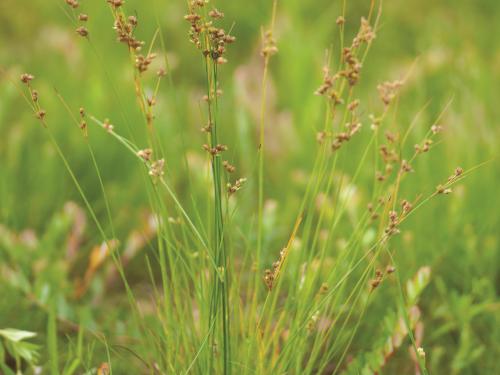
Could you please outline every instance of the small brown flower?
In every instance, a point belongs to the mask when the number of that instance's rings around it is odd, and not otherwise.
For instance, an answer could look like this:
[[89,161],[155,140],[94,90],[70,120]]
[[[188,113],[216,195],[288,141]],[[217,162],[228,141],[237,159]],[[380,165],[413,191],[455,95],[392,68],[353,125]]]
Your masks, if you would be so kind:
[[40,110],[36,112],[36,116],[38,119],[43,121],[46,116],[46,111],[42,109],[40,109]]
[[263,47],[261,51],[261,55],[264,57],[269,57],[277,53],[278,52],[278,48],[277,48],[275,39],[274,39],[272,31],[268,30],[264,35]]
[[155,105],[156,103],[156,98],[154,97],[150,97],[152,98],[147,98],[146,100],[149,107],[151,107]]
[[107,1],[112,7],[116,9],[117,8],[121,7],[125,2],[124,0],[107,0]]
[[20,78],[23,83],[27,84],[34,79],[34,76],[30,74],[26,73],[23,73]]
[[408,213],[413,208],[411,203],[410,202],[406,200],[402,200],[401,205],[404,213]]
[[201,20],[201,16],[198,14],[194,14],[188,14],[184,16],[184,19],[189,22],[195,22]]
[[229,35],[225,35],[223,39],[225,43],[230,44],[235,42],[236,41],[236,37]]
[[352,112],[353,111],[359,106],[360,102],[357,98],[356,100],[355,100],[348,104],[347,109],[348,107],[348,110]]
[[66,4],[74,9],[78,8],[79,6],[79,4],[77,0],[66,0]]
[[230,164],[227,160],[223,162],[223,166],[228,173],[232,173],[235,172],[236,168],[235,166],[231,164]]
[[109,132],[112,132],[114,128],[114,126],[110,123],[109,119],[105,119],[103,125],[104,129]]
[[136,16],[129,16],[128,19],[128,23],[134,27],[136,27],[138,23],[138,20]]
[[377,86],[381,100],[382,100],[386,107],[393,101],[396,96],[399,89],[403,84],[403,82],[399,80],[396,80],[391,82],[387,81]]
[[213,156],[217,155],[228,149],[226,145],[219,144],[214,147],[210,147],[207,143],[202,146],[204,150],[205,150],[210,154]]
[[222,65],[222,64],[226,64],[228,60],[222,56],[219,56],[216,60],[217,64]]
[[376,180],[381,182],[385,180],[386,178],[386,176],[379,171],[376,171],[375,176]]
[[431,131],[434,135],[439,133],[442,132],[443,128],[442,126],[438,125],[432,125],[431,130]]
[[164,175],[164,170],[163,172],[165,162],[164,159],[160,159],[155,161],[151,164],[149,171],[149,175],[153,177],[160,177]]
[[212,129],[212,123],[209,122],[208,124],[200,129],[203,132],[210,133]]
[[156,57],[156,53],[151,53],[146,56],[141,55],[137,55],[136,58],[135,64],[140,73],[147,71],[149,66]]
[[413,170],[413,169],[407,160],[402,160],[401,165],[401,170],[404,172],[412,172]]
[[209,11],[208,16],[214,19],[222,19],[224,17],[224,13],[223,13],[216,9],[212,9],[214,10]]
[[79,35],[83,37],[87,37],[89,34],[87,27],[81,26],[75,30]]
[[439,194],[450,194],[452,192],[451,188],[448,188],[442,185],[438,185],[436,188],[436,193]]
[[329,287],[327,283],[325,282],[323,283],[322,284],[320,288],[319,293],[319,294],[323,294],[322,295],[327,293],[329,289]]
[[227,188],[228,186],[228,193],[230,196],[232,195],[242,188],[242,187],[246,181],[246,178],[241,178],[237,180],[235,180],[237,181],[233,184],[228,183]]
[[148,148],[146,149],[140,150],[137,152],[137,156],[138,156],[144,160],[145,161],[150,161],[151,159],[152,153],[153,153],[152,149]]

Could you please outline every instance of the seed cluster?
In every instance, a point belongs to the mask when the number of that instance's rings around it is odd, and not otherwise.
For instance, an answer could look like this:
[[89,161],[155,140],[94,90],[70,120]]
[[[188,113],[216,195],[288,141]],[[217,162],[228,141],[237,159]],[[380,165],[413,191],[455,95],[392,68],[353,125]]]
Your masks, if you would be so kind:
[[222,144],[218,144],[214,147],[211,147],[207,144],[205,144],[202,146],[204,150],[208,152],[210,155],[215,156],[222,153],[223,152],[228,150],[228,148],[227,146]]
[[454,174],[449,177],[448,178],[446,183],[445,184],[441,184],[436,187],[436,193],[439,194],[450,194],[453,190],[449,187],[458,180],[463,174],[464,173],[463,168],[459,167],[457,167],[454,172]]
[[[391,144],[393,143],[388,137],[388,144],[384,144],[379,147],[379,151],[384,165],[384,172],[377,171],[375,176],[378,181],[382,182],[389,178],[394,168],[393,164],[399,162],[399,155],[395,147]],[[409,164],[408,165],[407,161],[402,161],[402,165],[404,165],[404,168],[408,168]]]
[[152,149],[148,148],[146,149],[140,150],[137,152],[137,156],[138,156],[146,162],[150,161],[153,153]]
[[315,329],[319,319],[319,312],[317,311],[318,312],[314,313],[308,321],[306,328],[308,332],[308,333],[312,333]]
[[[360,28],[349,47],[344,47],[342,51],[341,69],[334,74],[332,74],[327,63],[323,69],[323,81],[319,88],[315,91],[316,95],[323,96],[327,99],[334,110],[338,105],[344,105],[343,90],[346,83],[350,89],[357,84],[359,80],[362,64],[357,55],[362,45],[369,45],[375,37],[375,34],[367,19],[362,18]],[[361,123],[357,114],[357,110],[360,104],[359,100],[355,99],[347,103],[346,109],[350,116],[350,120],[344,124],[346,130],[341,130],[337,135],[332,132],[322,131],[317,134],[317,139],[319,143],[323,143],[325,139],[330,138],[332,151],[336,151],[340,149],[344,143],[348,142],[361,128]],[[336,22],[339,26],[343,27],[345,20],[343,17],[339,17]]]
[[29,95],[33,106],[33,110],[36,118],[41,122],[44,127],[46,127],[45,120],[47,113],[40,105],[38,92],[32,87],[31,83],[35,77],[31,74],[27,73],[23,73],[20,77],[20,81],[25,84],[28,89]]
[[141,50],[142,46],[144,45],[144,41],[140,41],[134,36],[134,32],[138,24],[138,20],[135,16],[131,16],[127,17],[123,12],[117,10],[118,6],[112,5],[114,11],[115,19],[113,28],[115,31],[117,36],[117,40],[121,43],[125,44],[131,49],[137,52]]
[[164,174],[164,167],[165,163],[164,159],[160,159],[151,163],[150,167],[149,168],[149,174],[150,176],[158,178],[163,176]]
[[399,80],[393,81],[387,81],[382,83],[377,86],[377,89],[379,93],[380,98],[385,106],[389,106],[391,102],[395,99],[399,90],[403,86],[403,81]]
[[400,233],[399,226],[401,222],[410,212],[413,208],[413,204],[407,199],[402,199],[400,203],[401,208],[401,212],[399,214],[397,211],[393,210],[390,211],[388,217],[389,221],[387,226],[384,231],[387,237],[388,238],[399,233]]
[[[204,8],[208,7],[208,1],[204,0],[189,0],[188,14],[183,17],[190,24],[189,35],[189,39],[202,54],[207,62],[207,66],[211,61],[215,66],[227,63],[225,55],[227,45],[234,43],[236,38],[225,31],[222,27],[216,26],[216,23],[224,18],[224,13],[216,8],[212,8],[207,12]],[[212,106],[212,102],[223,94],[222,90],[218,86],[218,80],[214,77],[208,79],[210,84],[207,94],[202,97],[203,101],[208,103],[209,118],[206,125],[201,127],[201,131],[212,135],[210,142],[202,146],[205,151],[212,157],[212,163],[218,163],[215,158],[229,149],[225,144],[217,143],[217,138],[213,137],[215,126],[215,121],[213,121]],[[240,190],[246,181],[246,178],[239,178],[233,183],[229,182],[226,184],[229,197]],[[235,172],[236,168],[226,160],[222,164],[223,168],[229,173]]]
[[[75,29],[76,33],[83,37],[87,37],[89,34],[89,30],[82,24],[88,22],[89,17],[86,13],[81,13],[76,17],[76,21],[82,23],[80,26]],[[78,0],[65,0],[66,4],[74,10],[75,9],[79,8],[80,5]]]
[[[375,275],[374,277],[370,282],[370,290],[372,291],[378,287],[380,285],[384,278],[384,273],[382,270],[378,269],[375,271]],[[386,267],[385,274],[389,275],[395,272],[395,268],[390,265]]]
[[[334,104],[342,104],[343,102],[338,91],[335,90],[334,85],[337,80],[342,77],[348,82],[350,86],[354,86],[358,82],[362,65],[357,56],[357,52],[362,44],[370,44],[375,38],[375,34],[368,21],[363,17],[361,20],[361,25],[357,35],[356,36],[349,47],[344,47],[342,54],[342,62],[343,68],[335,74],[331,75],[328,67],[324,68],[324,76],[322,85],[316,90],[316,94],[325,96],[332,100]],[[343,25],[345,21],[343,17],[337,18],[337,25]]]
[[399,225],[400,219],[397,212],[393,210],[389,212],[389,223],[385,230],[385,233],[389,236],[391,236],[400,233],[400,231],[398,227]]
[[379,197],[377,201],[377,205],[375,207],[373,203],[371,203],[371,202],[367,204],[367,209],[371,219],[373,221],[379,218],[379,214],[377,212],[381,206],[382,207],[385,203],[387,201],[383,198],[385,197]]
[[86,138],[88,135],[88,130],[87,123],[85,119],[86,113],[85,114],[85,110],[82,106],[79,110],[80,120],[79,126],[83,133]]
[[265,58],[275,55],[278,51],[275,38],[274,38],[272,30],[268,30],[264,33],[263,40],[263,45],[261,51],[261,56]]
[[264,275],[264,281],[270,292],[272,290],[273,286],[279,275],[280,270],[286,258],[287,252],[287,248],[283,248],[280,252],[279,259],[272,264],[272,270],[270,269],[266,269]]
[[233,165],[229,163],[230,162],[226,160],[223,162],[223,166],[228,173],[234,173],[236,169],[237,168]]
[[422,145],[416,144],[414,147],[416,152],[420,154],[420,153],[424,153],[429,151],[431,146],[433,142],[431,139],[425,139]]
[[[149,54],[145,56],[141,55],[140,54],[136,56],[135,65],[139,72],[142,73],[147,71],[150,65],[156,57],[157,56],[154,52]],[[149,105],[153,105],[155,103],[151,102],[150,101]]]
[[235,193],[240,190],[246,181],[248,179],[244,178],[238,178],[240,179],[236,180],[234,184],[228,183],[227,186],[229,196],[233,195]]
[[109,119],[105,119],[103,123],[103,126],[106,131],[110,133],[113,132],[114,126],[111,124]]
[[78,8],[79,7],[79,3],[78,0],[65,0],[66,4],[74,9]]
[[223,28],[214,26],[215,21],[220,20],[224,18],[224,13],[216,9],[212,9],[208,13],[209,20],[207,20],[200,14],[202,9],[206,6],[205,0],[192,0],[189,5],[189,13],[184,16],[185,20],[190,23],[189,38],[192,43],[207,57],[209,57],[218,64],[225,64],[227,60],[224,55],[226,51],[226,45],[231,44],[237,39],[235,37],[227,33]]

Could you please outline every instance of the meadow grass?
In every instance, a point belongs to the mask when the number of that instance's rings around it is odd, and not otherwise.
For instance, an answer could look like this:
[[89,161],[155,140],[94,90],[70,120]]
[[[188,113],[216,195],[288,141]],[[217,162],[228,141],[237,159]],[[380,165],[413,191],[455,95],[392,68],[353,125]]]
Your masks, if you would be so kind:
[[[28,170],[48,170],[47,176],[61,176],[64,170],[71,184],[41,186],[50,196],[71,188],[76,204],[56,205],[57,199],[31,208],[45,214],[42,232],[22,231],[28,221],[14,209],[16,201],[3,200],[0,252],[3,262],[0,276],[8,286],[4,300],[23,301],[18,310],[31,324],[0,320],[8,330],[1,330],[0,360],[3,373],[97,374],[162,373],[271,374],[474,373],[479,367],[495,374],[498,331],[494,322],[499,310],[495,285],[498,255],[493,216],[486,212],[489,223],[474,230],[470,219],[457,220],[473,207],[462,205],[468,180],[492,170],[491,154],[474,153],[458,163],[452,149],[443,153],[447,134],[455,132],[450,111],[455,99],[445,98],[437,105],[426,99],[413,107],[405,100],[419,76],[419,60],[397,71],[386,70],[382,77],[370,76],[371,55],[383,30],[382,4],[375,1],[353,10],[346,1],[326,7],[316,26],[334,24],[334,38],[321,45],[314,39],[309,46],[300,2],[265,2],[266,15],[253,38],[261,40],[251,63],[241,62],[230,50],[251,49],[246,36],[236,38],[239,20],[228,11],[240,6],[193,0],[171,9],[186,37],[170,42],[158,13],[162,3],[153,1],[143,17],[127,2],[111,0],[94,7],[74,0],[61,2],[59,15],[67,17],[67,26],[100,77],[74,89],[82,95],[44,84],[39,72],[18,74],[2,68],[2,76],[39,123],[36,137],[48,139],[55,161],[46,167],[33,158],[26,161]],[[14,152],[0,165],[7,192],[16,190],[7,178],[22,172]],[[458,281],[446,271],[447,260],[462,267]],[[170,53],[175,46],[182,50],[192,44],[180,64]],[[452,286],[466,279],[471,285],[468,293],[458,294]],[[314,46],[316,57],[324,56],[323,67],[306,61]],[[122,48],[110,56],[103,47],[108,40]],[[464,246],[465,261],[458,261],[452,250]],[[473,259],[476,270],[464,276],[464,264]],[[468,242],[458,238],[463,226],[469,231]],[[294,111],[293,121],[285,114],[287,107]],[[194,77],[194,90],[184,86]],[[419,220],[431,206],[436,211]],[[460,331],[458,343],[447,346]],[[96,102],[112,103],[112,110]],[[481,246],[484,260],[476,260]],[[451,139],[469,145],[457,135]],[[55,120],[67,124],[62,131]]]

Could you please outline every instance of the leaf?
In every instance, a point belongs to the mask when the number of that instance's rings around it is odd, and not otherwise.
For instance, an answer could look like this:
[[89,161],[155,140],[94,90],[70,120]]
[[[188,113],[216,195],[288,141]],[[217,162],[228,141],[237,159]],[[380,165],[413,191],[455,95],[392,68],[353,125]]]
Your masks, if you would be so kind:
[[359,374],[361,368],[361,374],[365,375],[379,373],[386,363],[401,346],[408,334],[408,329],[405,323],[404,316],[407,315],[409,321],[410,329],[414,330],[420,319],[421,312],[416,304],[420,295],[428,284],[430,279],[431,273],[430,267],[421,267],[411,279],[407,281],[407,290],[409,303],[403,312],[400,308],[397,313],[390,310],[384,318],[383,330],[380,339],[376,342],[372,350],[366,353],[360,355],[350,363],[345,373],[350,375]]
[[426,266],[427,267],[421,267],[413,278],[407,282],[408,306],[412,306],[417,303],[419,296],[423,290],[429,282],[431,274],[431,268]]
[[7,328],[5,329],[0,329],[0,336],[2,336],[6,339],[13,342],[18,342],[25,339],[35,337],[36,333],[28,331],[19,330],[15,329]]
[[28,342],[19,342],[15,344],[14,343],[14,347],[17,352],[17,354],[28,362],[28,363],[33,364],[37,361],[39,356],[38,351],[40,348],[39,346]]
[[0,363],[0,369],[2,374],[7,375],[16,375],[13,370],[12,370],[4,364],[2,363]]

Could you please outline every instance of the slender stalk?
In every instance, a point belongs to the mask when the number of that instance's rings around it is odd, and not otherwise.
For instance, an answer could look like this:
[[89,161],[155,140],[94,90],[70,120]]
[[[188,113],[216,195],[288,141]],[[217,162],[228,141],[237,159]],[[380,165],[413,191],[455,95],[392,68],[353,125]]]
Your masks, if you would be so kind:
[[[220,305],[222,310],[223,359],[223,370],[225,375],[231,374],[230,357],[230,328],[228,294],[228,285],[227,257],[224,236],[224,223],[222,203],[222,169],[221,156],[218,152],[211,156],[211,165],[213,185],[214,203],[214,209],[213,213],[214,221],[214,232],[213,245],[216,267],[214,271],[214,287],[212,291],[209,324],[209,330],[214,329],[218,311]],[[217,65],[208,54],[205,58],[205,63],[207,78],[208,114],[208,118],[210,126],[210,143],[212,149],[216,148],[219,143],[217,117]]]
[[[267,108],[266,106],[267,100],[267,86],[269,63],[272,53],[270,53],[263,51],[264,59],[264,63],[261,87],[262,89],[260,111],[259,142],[258,165],[258,210],[257,233],[257,246],[256,261],[257,275],[260,275],[260,257],[263,245],[263,217],[264,195],[264,169],[265,147],[265,120]],[[274,0],[271,21],[271,25],[267,35],[271,38],[274,30],[277,8],[277,0]],[[259,280],[258,276],[255,280]]]

